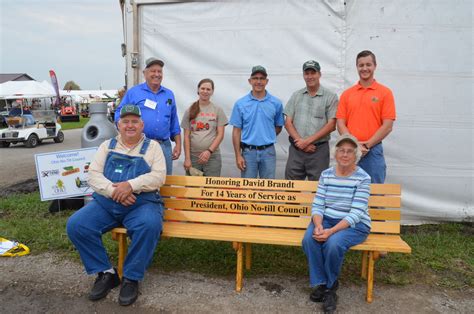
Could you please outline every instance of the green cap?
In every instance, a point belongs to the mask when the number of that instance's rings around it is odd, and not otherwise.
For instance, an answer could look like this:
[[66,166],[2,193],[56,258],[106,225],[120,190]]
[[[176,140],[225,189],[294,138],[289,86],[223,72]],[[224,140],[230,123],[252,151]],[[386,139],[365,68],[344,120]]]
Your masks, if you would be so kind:
[[134,115],[140,117],[141,117],[141,111],[139,107],[135,105],[131,104],[125,104],[121,109],[120,114],[120,118],[122,118],[127,115]]
[[251,76],[256,75],[254,74],[259,73],[263,74],[266,78],[267,74],[266,69],[262,66],[261,65],[257,65],[253,67],[251,72]]
[[309,69],[312,69],[316,71],[316,72],[320,72],[321,68],[318,62],[313,60],[308,60],[310,61],[306,61],[303,65],[303,71],[305,71]]
[[155,64],[157,64],[161,66],[162,67],[164,66],[164,62],[161,60],[153,57],[146,59],[145,66],[146,64],[145,68],[147,68]]

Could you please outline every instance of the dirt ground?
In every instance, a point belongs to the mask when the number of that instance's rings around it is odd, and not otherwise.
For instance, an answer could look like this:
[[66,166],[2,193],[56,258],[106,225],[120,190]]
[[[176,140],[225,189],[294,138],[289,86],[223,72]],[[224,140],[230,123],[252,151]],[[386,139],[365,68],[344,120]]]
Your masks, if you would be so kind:
[[[80,263],[71,261],[54,254],[47,253],[13,258],[0,258],[0,287],[1,313],[125,313],[133,312],[140,313],[311,313],[321,311],[321,305],[311,302],[308,297],[307,278],[272,277],[246,278],[242,293],[234,292],[234,278],[210,278],[194,273],[182,272],[164,273],[152,268],[140,286],[141,295],[135,304],[129,307],[118,306],[118,288],[113,290],[104,300],[93,302],[87,300],[87,293],[94,278],[85,274]],[[471,313],[474,306],[474,289],[466,291],[448,290],[441,288],[432,288],[420,285],[412,285],[401,287],[376,283],[373,304],[367,304],[364,299],[365,289],[359,286],[347,285],[342,280],[339,292],[338,312],[343,313]]]

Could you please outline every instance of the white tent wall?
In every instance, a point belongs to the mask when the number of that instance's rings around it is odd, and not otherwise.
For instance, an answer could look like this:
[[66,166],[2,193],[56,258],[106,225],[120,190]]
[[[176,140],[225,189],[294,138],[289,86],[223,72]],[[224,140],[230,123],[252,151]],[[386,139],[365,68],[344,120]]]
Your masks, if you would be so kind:
[[[388,166],[387,183],[402,183],[404,223],[472,220],[474,215],[473,184],[474,171],[473,156],[472,63],[472,1],[367,1],[319,0],[305,1],[217,1],[168,2],[138,0],[138,52],[140,74],[144,66],[144,60],[152,55],[165,60],[163,84],[175,92],[180,117],[196,97],[196,84],[204,77],[212,78],[216,85],[213,101],[224,108],[225,113],[230,117],[234,102],[251,90],[247,81],[252,66],[258,64],[265,66],[269,73],[268,91],[286,103],[293,91],[304,86],[301,67],[304,61],[314,59],[320,62],[322,69],[322,84],[340,94],[343,90],[356,82],[355,56],[360,50],[370,49],[377,55],[376,79],[391,88],[395,96],[398,116],[393,131],[383,143]],[[228,126],[221,149],[223,156],[223,176],[239,176],[235,163],[231,139],[232,127]],[[283,178],[288,148],[287,132],[283,131],[279,136],[277,148],[277,178]],[[133,46],[133,6],[127,1],[125,13],[125,38],[129,53]],[[130,58],[127,58],[128,86],[134,85]],[[174,164],[175,173],[182,173],[183,157]]]

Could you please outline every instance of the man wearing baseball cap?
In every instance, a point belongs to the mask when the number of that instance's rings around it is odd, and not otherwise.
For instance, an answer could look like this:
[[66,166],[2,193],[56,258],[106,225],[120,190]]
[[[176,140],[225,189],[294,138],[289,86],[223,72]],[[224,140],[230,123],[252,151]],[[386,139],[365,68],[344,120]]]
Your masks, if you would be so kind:
[[[143,280],[145,271],[151,261],[160,237],[162,226],[163,206],[158,190],[164,184],[166,176],[166,162],[161,148],[158,143],[147,138],[143,133],[144,124],[142,120],[140,107],[132,104],[125,104],[120,108],[118,125],[119,135],[102,143],[99,147],[89,168],[88,184],[94,191],[93,200],[71,216],[67,223],[67,234],[79,253],[88,275],[96,274],[97,277],[89,294],[89,299],[95,301],[106,297],[110,290],[121,284],[119,299],[119,305],[131,305],[138,297],[138,281]],[[125,260],[122,281],[115,270],[111,264],[102,241],[103,234],[120,225],[126,227],[132,241]]]
[[306,179],[315,181],[319,180],[321,172],[329,167],[329,147],[328,142],[330,138],[330,133],[335,130],[336,124],[336,114],[338,99],[337,95],[320,84],[321,72],[321,68],[318,62],[313,60],[309,60],[304,63],[302,68],[303,72],[303,78],[306,84],[305,87],[293,93],[286,105],[284,110],[285,118],[285,127],[289,135],[290,144],[288,158],[285,171],[285,178],[293,180],[304,180]]
[[[172,174],[172,161],[178,159],[181,153],[181,132],[177,113],[177,109],[173,92],[162,85],[164,61],[156,58],[152,57],[146,60],[143,72],[145,78],[145,82],[135,86],[128,90],[116,111],[115,116],[115,121],[119,121],[119,114],[123,104],[132,104],[136,105],[141,109],[144,125],[144,132],[147,137],[160,143],[166,160],[167,174]],[[171,141],[175,141],[175,147],[172,149]]]
[[252,68],[250,77],[248,81],[252,88],[251,92],[238,100],[234,105],[229,123],[233,126],[232,138],[237,166],[241,171],[242,178],[275,178],[276,162],[276,154],[274,145],[284,123],[282,102],[279,99],[271,95],[265,88],[268,83],[267,72],[263,66],[257,65]]

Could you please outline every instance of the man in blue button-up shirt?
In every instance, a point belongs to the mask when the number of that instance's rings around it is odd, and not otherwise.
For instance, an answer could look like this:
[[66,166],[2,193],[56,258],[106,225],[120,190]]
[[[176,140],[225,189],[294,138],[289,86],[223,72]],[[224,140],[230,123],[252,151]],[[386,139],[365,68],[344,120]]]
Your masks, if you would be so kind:
[[267,178],[271,179],[275,178],[276,160],[276,154],[274,145],[277,136],[280,132],[284,123],[283,108],[281,101],[268,93],[265,88],[268,82],[266,69],[261,66],[254,66],[248,81],[252,88],[251,92],[237,101],[234,106],[230,120],[230,124],[234,126],[232,137],[237,166],[241,171],[242,178]]
[[[163,72],[164,62],[155,58],[150,58],[146,60],[146,66],[143,72],[146,82],[135,86],[128,90],[121,102],[115,113],[115,121],[119,121],[119,113],[122,106],[126,104],[134,104],[140,107],[144,124],[144,132],[147,137],[159,142],[163,151],[166,161],[167,175],[172,174],[172,160],[178,159],[181,153],[181,142],[180,129],[175,100],[173,92],[161,85],[163,77]],[[170,139],[175,142],[175,146],[172,151]]]

